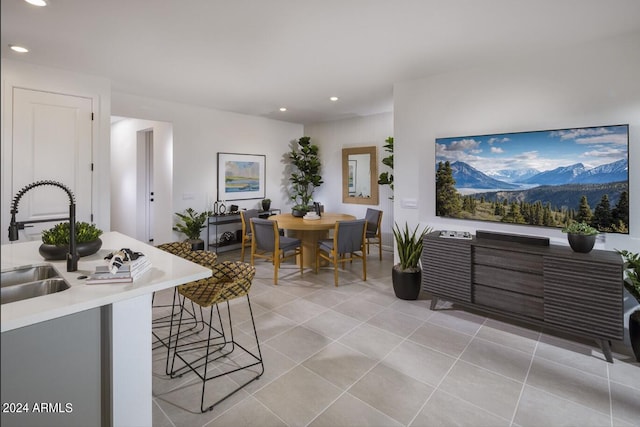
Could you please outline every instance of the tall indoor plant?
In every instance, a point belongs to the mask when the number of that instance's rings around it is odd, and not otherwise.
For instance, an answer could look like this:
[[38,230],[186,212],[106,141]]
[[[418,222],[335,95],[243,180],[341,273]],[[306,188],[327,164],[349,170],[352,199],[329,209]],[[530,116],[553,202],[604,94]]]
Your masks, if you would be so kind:
[[421,273],[419,263],[423,247],[423,237],[433,229],[426,227],[419,231],[419,224],[411,231],[407,224],[401,229],[396,222],[393,229],[393,233],[396,243],[398,256],[400,262],[392,267],[392,280],[395,294],[398,298],[406,300],[413,300],[417,299],[420,291]]
[[[617,252],[622,256],[625,262],[625,269],[626,277],[624,283],[625,287],[640,305],[640,254],[630,252],[626,250],[618,250]],[[631,314],[629,318],[629,332],[630,340],[636,360],[640,363],[640,306],[637,306],[635,310]]]
[[295,202],[291,212],[295,216],[303,216],[309,211],[313,193],[316,187],[320,186],[323,182],[320,174],[321,164],[318,154],[319,149],[317,145],[311,143],[310,138],[305,136],[300,138],[292,149],[289,154],[289,159],[294,168],[289,179],[291,184],[290,195],[290,199]]
[[204,241],[200,238],[202,229],[206,227],[207,218],[212,215],[212,211],[206,211],[199,213],[191,208],[187,208],[184,213],[180,213],[176,212],[176,214],[180,220],[173,228],[173,230],[183,233],[187,236],[187,240],[192,246],[193,250],[204,250]]

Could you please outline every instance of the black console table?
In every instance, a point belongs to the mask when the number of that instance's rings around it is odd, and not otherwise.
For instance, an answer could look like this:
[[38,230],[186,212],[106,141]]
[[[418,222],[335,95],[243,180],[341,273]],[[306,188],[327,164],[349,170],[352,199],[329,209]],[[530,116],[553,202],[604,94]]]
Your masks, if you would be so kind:
[[[241,248],[241,225],[242,220],[239,212],[230,213],[210,216],[207,221],[207,247],[211,248],[217,253]],[[221,243],[218,242],[218,235],[225,231],[232,232],[234,237],[232,241]],[[280,213],[281,209],[270,209],[269,211],[259,211],[259,217],[263,218],[267,218],[272,215]]]
[[568,246],[554,245],[540,245],[540,238],[532,238],[528,243],[526,237],[497,233],[493,236],[489,232],[487,238],[456,239],[440,237],[440,232],[434,232],[424,236],[422,258],[422,289],[434,296],[431,303],[431,310],[435,309],[438,299],[447,300],[467,307],[516,319],[530,324],[547,327],[574,335],[592,338],[600,345],[608,362],[613,362],[610,341],[623,339],[623,259],[615,251],[594,250],[587,254],[573,252]]

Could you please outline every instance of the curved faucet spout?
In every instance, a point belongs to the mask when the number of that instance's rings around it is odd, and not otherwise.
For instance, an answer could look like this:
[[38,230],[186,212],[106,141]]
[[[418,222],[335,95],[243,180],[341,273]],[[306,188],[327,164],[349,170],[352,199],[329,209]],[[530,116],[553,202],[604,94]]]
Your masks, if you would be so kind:
[[77,266],[79,257],[76,248],[76,234],[75,230],[76,224],[76,209],[75,198],[71,190],[65,185],[59,182],[50,180],[43,180],[32,183],[26,186],[16,193],[13,199],[10,212],[11,214],[11,219],[9,227],[9,241],[15,241],[19,239],[18,232],[21,226],[33,221],[16,222],[16,215],[18,212],[18,205],[21,198],[30,190],[37,187],[49,185],[58,187],[65,191],[69,198],[69,228],[70,232],[69,241],[69,252],[67,255],[67,272],[77,271]]

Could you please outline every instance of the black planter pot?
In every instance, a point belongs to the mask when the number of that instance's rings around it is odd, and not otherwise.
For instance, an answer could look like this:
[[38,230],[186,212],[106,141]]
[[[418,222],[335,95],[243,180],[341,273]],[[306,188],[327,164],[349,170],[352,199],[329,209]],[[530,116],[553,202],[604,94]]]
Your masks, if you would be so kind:
[[267,212],[268,211],[270,210],[271,202],[271,201],[266,202],[268,201],[263,200],[261,203],[263,211]]
[[[39,252],[45,260],[65,260],[68,252],[68,246],[61,246],[46,244],[43,243],[39,248]],[[89,242],[79,243],[76,244],[77,251],[79,256],[82,257],[94,254],[102,247],[102,242],[99,238]]]
[[297,209],[293,208],[292,211],[292,216],[297,217],[304,217],[308,211],[303,209]]
[[576,252],[582,253],[586,253],[590,252],[593,248],[595,244],[596,239],[596,235],[585,235],[568,233],[568,241],[571,248]]
[[636,361],[640,362],[640,309],[634,312],[630,315],[629,322],[629,335],[632,347],[636,360]]
[[190,239],[186,241],[191,244],[192,250],[204,250],[204,241],[201,239]]
[[399,298],[405,300],[416,300],[418,297],[420,292],[421,278],[421,270],[413,271],[403,271],[399,269],[399,265],[397,265],[392,268],[392,279],[395,295]]

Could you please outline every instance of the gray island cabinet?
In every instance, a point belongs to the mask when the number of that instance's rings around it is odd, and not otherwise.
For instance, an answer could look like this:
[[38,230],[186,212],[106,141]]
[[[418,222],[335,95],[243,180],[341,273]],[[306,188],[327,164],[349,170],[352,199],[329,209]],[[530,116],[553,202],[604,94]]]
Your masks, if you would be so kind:
[[613,362],[610,345],[610,340],[624,340],[623,310],[623,261],[621,256],[614,251],[594,250],[586,254],[573,252],[568,246],[554,245],[540,245],[540,239],[513,238],[497,234],[499,238],[489,238],[455,239],[440,237],[440,232],[434,232],[425,236],[422,257],[422,289],[434,296],[430,306],[434,310],[439,298],[471,308],[582,337],[593,338],[600,345],[608,362]]

